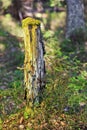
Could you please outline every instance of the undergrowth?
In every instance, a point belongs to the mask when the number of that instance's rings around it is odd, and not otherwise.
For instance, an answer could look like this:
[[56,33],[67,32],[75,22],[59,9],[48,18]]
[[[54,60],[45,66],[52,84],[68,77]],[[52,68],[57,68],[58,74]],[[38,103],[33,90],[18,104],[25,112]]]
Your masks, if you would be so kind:
[[[46,101],[47,109],[48,113],[52,113],[51,111],[55,111],[54,113],[58,113],[58,115],[64,114],[69,116],[67,117],[68,121],[68,126],[65,127],[68,129],[73,129],[71,130],[78,129],[85,129],[87,128],[87,118],[86,120],[87,112],[86,113],[87,105],[87,63],[85,49],[81,49],[83,48],[80,46],[84,46],[84,43],[80,45],[79,43],[78,48],[72,44],[74,44],[71,40],[67,39],[64,40],[59,42],[57,39],[58,39],[57,35],[53,34],[55,35],[52,34],[50,38],[47,37],[46,39],[48,44],[47,45],[47,54],[46,56],[47,66],[49,70],[47,74],[49,83],[47,85],[47,95],[45,99]],[[81,57],[83,53],[85,54],[85,58],[84,62],[83,62]],[[71,118],[74,117],[73,121],[72,122]],[[75,123],[75,121],[77,121],[77,126]],[[75,124],[76,125],[76,129],[75,126]],[[79,52],[78,50],[79,47]],[[83,127],[85,127],[86,125],[86,128]],[[49,111],[50,108],[50,112]]]
[[[84,63],[81,61],[76,49],[72,44],[70,40],[63,40],[65,41],[58,40],[58,38],[56,34],[51,33],[49,36],[44,36],[44,38],[46,42],[46,56],[45,54],[46,66],[47,70],[46,77],[46,83],[47,81],[46,87],[43,93],[43,97],[42,98],[43,100],[39,106],[35,107],[31,110],[32,109],[28,109],[24,106],[22,109],[19,107],[18,111],[14,111],[15,114],[17,112],[17,114],[11,115],[13,116],[8,118],[11,119],[10,126],[10,128],[7,124],[7,128],[9,129],[15,128],[15,124],[17,125],[16,129],[21,124],[19,123],[21,119],[23,116],[23,123],[25,127],[26,130],[31,130],[29,129],[35,130],[39,130],[37,129],[44,130],[51,129],[58,130],[56,129],[73,130],[85,130],[87,127],[87,110],[86,112],[87,106],[87,79],[86,81],[87,75],[86,69],[87,70],[86,58]],[[18,99],[19,96],[24,96],[23,93],[23,83],[21,82],[23,79],[23,73],[19,71],[21,70],[16,70],[14,74],[15,76],[14,80],[10,85],[11,89],[4,92],[1,94],[6,96],[13,95],[14,100],[17,104],[22,103],[23,99],[23,98]],[[12,124],[13,120],[13,118],[17,118],[15,119],[19,121]],[[79,50],[79,55],[81,51],[83,50]]]

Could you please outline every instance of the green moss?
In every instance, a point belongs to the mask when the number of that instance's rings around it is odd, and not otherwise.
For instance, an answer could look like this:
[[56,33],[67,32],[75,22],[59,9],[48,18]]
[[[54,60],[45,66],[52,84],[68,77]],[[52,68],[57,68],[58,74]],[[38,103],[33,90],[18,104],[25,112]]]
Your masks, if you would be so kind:
[[30,118],[34,117],[34,112],[32,108],[30,108],[26,107],[24,113],[24,118],[27,119],[30,117],[32,117]]

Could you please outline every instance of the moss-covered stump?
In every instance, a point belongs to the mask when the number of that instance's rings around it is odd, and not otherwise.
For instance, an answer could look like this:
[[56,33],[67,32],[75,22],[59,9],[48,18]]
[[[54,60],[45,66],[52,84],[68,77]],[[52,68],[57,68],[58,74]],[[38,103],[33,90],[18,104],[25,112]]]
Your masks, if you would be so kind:
[[24,38],[25,52],[24,69],[24,76],[25,92],[25,96],[27,103],[28,106],[32,107],[34,103],[35,104],[38,104],[39,102],[40,90],[43,88],[44,84],[44,76],[45,72],[44,61],[44,48],[41,36],[40,25],[40,21],[29,17],[25,19],[22,22],[22,27],[24,31]]

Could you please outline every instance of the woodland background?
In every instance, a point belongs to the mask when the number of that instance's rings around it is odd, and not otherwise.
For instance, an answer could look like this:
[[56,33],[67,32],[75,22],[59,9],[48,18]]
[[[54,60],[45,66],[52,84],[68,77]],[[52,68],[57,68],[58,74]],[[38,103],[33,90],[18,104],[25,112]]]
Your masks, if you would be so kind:
[[[75,40],[80,41],[79,44],[74,44],[75,42],[68,38],[68,39],[65,38],[66,28],[67,10],[67,6],[65,0],[57,1],[59,0],[39,1],[40,0],[34,1],[34,8],[33,13],[35,18],[41,19],[41,28],[45,45],[46,55],[45,53],[46,71],[46,87],[43,94],[43,100],[39,106],[35,108],[31,113],[26,109],[26,104],[24,100],[23,74],[23,71],[17,69],[17,67],[22,67],[24,60],[24,48],[23,35],[20,18],[18,14],[20,3],[15,0],[0,0],[0,130],[17,130],[21,129],[26,130],[86,130],[87,128],[87,34],[85,30],[85,34],[79,30],[78,34]],[[85,8],[84,12],[85,16],[85,22],[87,27],[87,1],[83,0]],[[42,5],[43,11],[40,10]],[[41,1],[41,5],[40,4]]]

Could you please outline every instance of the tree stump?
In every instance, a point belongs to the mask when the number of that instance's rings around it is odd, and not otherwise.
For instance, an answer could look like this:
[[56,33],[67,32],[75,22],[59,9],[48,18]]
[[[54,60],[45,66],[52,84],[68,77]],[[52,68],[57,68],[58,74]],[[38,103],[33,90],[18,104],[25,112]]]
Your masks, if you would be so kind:
[[44,52],[44,44],[42,40],[41,32],[40,27],[40,21],[29,17],[28,17],[22,20],[22,26],[24,33],[24,40],[25,52],[24,69],[24,79],[25,91],[25,95],[27,106],[31,107],[35,104],[39,103],[40,99],[40,94],[42,89],[45,85],[45,69]]

